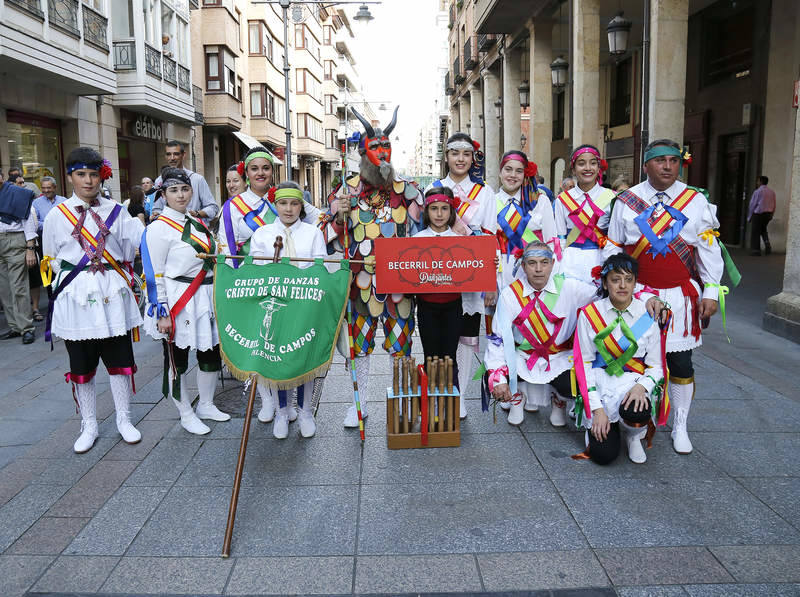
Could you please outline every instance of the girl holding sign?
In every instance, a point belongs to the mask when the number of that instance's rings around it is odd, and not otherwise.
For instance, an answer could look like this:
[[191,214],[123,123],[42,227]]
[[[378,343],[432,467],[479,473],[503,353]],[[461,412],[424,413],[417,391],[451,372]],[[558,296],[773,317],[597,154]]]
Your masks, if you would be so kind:
[[[142,234],[140,250],[146,279],[149,305],[144,330],[152,337],[162,341],[164,350],[164,394],[171,396],[179,412],[182,427],[190,433],[201,435],[209,433],[211,429],[200,420],[228,421],[231,416],[218,410],[213,401],[221,361],[219,349],[219,337],[213,302],[213,260],[200,260],[196,255],[200,252],[212,254],[216,252],[215,242],[210,232],[200,220],[189,215],[186,211],[192,196],[192,188],[188,175],[181,169],[169,168],[163,172],[161,190],[167,203],[160,215]],[[196,378],[199,400],[196,412],[192,408],[193,394],[188,391],[188,350],[196,350],[198,363]]]
[[[417,295],[417,323],[426,361],[430,357],[437,356],[441,358],[449,356],[453,359],[455,379],[459,379],[458,374],[459,370],[456,356],[460,338],[464,324],[461,293],[426,293]],[[449,187],[431,187],[425,194],[423,220],[424,228],[413,237],[459,236],[451,229],[456,220],[457,201]],[[466,416],[464,393],[460,386],[460,413],[462,419]]]
[[[237,172],[248,183],[245,191],[231,198],[223,204],[220,226],[220,251],[227,255],[247,255],[250,251],[250,240],[256,230],[277,220],[278,213],[270,192],[274,187],[274,158],[263,146],[256,146],[248,151],[243,160],[237,166]],[[267,423],[273,420],[276,408],[275,395],[269,388],[259,385],[258,390],[262,400],[262,406],[258,414],[258,421]],[[316,223],[320,210],[305,202],[304,219],[310,223]],[[241,260],[230,260],[231,265],[235,268],[239,267]],[[292,410],[291,421],[295,421],[296,415]]]
[[[327,258],[327,251],[322,232],[316,227],[303,221],[306,216],[307,203],[303,199],[302,191],[297,183],[289,181],[279,184],[274,194],[275,207],[278,215],[277,220],[255,231],[250,242],[250,255],[272,257],[275,251],[274,245],[277,236],[281,236],[283,240],[283,252],[281,256],[309,258]],[[301,435],[306,438],[312,437],[316,430],[312,401],[314,381],[310,380],[297,387],[297,402],[300,409],[299,416],[299,423]],[[273,434],[275,438],[282,439],[287,438],[289,421],[295,419],[297,415],[288,403],[288,390],[278,390],[279,407],[273,425]],[[312,266],[313,262],[294,262],[293,264],[302,269]],[[265,265],[267,261],[260,260],[254,263]]]
[[[480,145],[463,132],[457,132],[449,137],[446,144],[446,160],[448,175],[443,179],[435,181],[427,190],[449,188],[458,202],[455,221],[452,228],[456,234],[465,235],[494,234],[497,226],[495,206],[494,191],[483,182],[483,155],[479,150]],[[462,294],[463,328],[460,335],[456,361],[459,368],[458,385],[462,397],[470,380],[474,362],[473,355],[477,354],[478,349],[481,319],[486,307],[493,308],[497,298],[497,292],[484,293],[471,292]],[[461,418],[466,417],[466,412],[462,407]]]

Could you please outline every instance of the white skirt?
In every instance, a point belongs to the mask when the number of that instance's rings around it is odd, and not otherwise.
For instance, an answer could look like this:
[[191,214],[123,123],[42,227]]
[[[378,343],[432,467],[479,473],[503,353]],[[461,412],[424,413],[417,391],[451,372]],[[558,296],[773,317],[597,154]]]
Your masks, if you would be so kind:
[[[604,410],[610,422],[613,423],[620,420],[619,411],[620,406],[627,392],[634,386],[639,375],[631,372],[625,372],[621,377],[607,375],[602,370],[597,373],[595,380],[595,385]],[[592,423],[591,418],[584,419],[583,423],[586,428],[591,428]]]
[[[142,321],[138,306],[132,291],[125,280],[114,270],[105,270],[101,273],[94,273],[84,270],[59,294],[53,307],[53,316],[51,330],[54,335],[63,339],[77,341],[81,340],[109,338],[126,334],[130,330],[140,325]],[[59,275],[57,283],[70,273],[62,270]]]
[[567,247],[563,252],[562,259],[558,264],[558,272],[591,284],[597,285],[598,281],[592,278],[591,270],[596,266],[602,265],[604,261],[602,251],[598,249],[591,249],[583,250],[576,247]]
[[[672,311],[673,317],[667,334],[666,353],[687,351],[702,346],[702,336],[696,340],[692,333],[692,311],[689,297],[685,297],[680,287],[665,289],[658,289],[659,297],[668,303]],[[698,296],[702,297],[702,293],[697,283],[692,279],[692,284],[698,292]]]
[[[213,303],[213,285],[206,284],[200,286],[195,294],[180,313],[176,317],[174,342],[176,346],[201,351],[209,350],[220,343]],[[175,305],[189,284],[165,278],[168,304]],[[161,333],[157,330],[157,317],[146,317],[144,329],[148,335],[158,340],[167,339],[169,335]]]

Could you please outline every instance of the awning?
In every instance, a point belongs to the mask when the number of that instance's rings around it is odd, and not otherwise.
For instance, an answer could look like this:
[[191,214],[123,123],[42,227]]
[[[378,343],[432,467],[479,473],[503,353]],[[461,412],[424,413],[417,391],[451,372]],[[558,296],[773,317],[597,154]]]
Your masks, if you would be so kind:
[[[233,131],[232,134],[244,145],[249,149],[256,147],[263,146],[263,143],[259,141],[253,137],[245,133],[238,131]],[[283,162],[279,159],[271,152],[268,149],[267,151],[272,157],[274,165],[283,165]]]

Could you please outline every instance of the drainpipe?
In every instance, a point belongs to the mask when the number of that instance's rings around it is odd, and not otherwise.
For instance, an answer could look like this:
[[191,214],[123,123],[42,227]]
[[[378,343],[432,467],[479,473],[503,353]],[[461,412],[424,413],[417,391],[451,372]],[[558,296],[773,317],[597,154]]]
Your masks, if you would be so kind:
[[649,141],[649,76],[650,66],[649,62],[650,54],[650,0],[644,0],[644,14],[642,56],[643,54],[642,77],[642,101],[641,124],[641,137],[639,162],[639,171],[640,181],[644,181],[643,167],[644,161],[644,151]]

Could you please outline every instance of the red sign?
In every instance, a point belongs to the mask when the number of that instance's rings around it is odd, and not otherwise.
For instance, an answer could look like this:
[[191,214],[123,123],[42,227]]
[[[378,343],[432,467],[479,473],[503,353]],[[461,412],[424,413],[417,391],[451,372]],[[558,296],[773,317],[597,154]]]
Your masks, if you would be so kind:
[[391,238],[379,238],[375,240],[376,276],[376,290],[380,293],[436,293],[482,291],[496,291],[496,270],[494,261],[497,245],[494,236],[478,236]]

